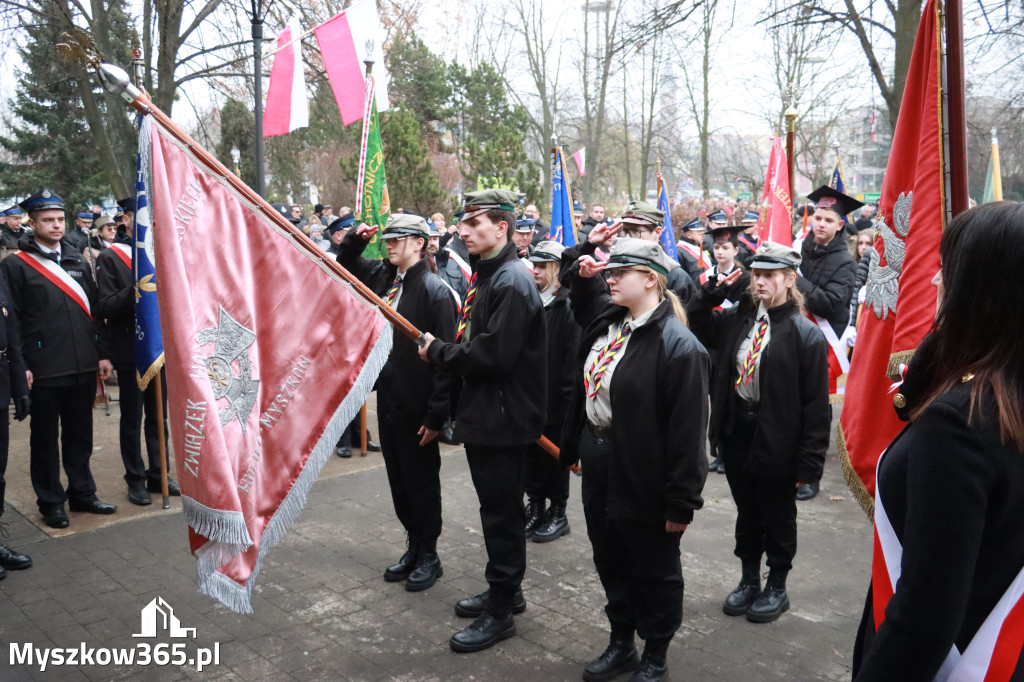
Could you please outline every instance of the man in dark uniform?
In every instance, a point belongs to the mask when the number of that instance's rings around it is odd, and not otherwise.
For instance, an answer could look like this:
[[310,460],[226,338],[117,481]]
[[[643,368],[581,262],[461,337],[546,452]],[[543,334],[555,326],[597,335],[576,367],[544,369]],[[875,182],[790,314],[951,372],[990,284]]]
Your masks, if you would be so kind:
[[739,251],[737,259],[745,268],[749,268],[760,242],[757,225],[759,218],[757,213],[750,211],[746,211],[740,220],[739,224],[741,231],[737,236]]
[[[815,204],[811,232],[803,241],[801,250],[802,262],[796,284],[798,289],[804,296],[806,309],[819,321],[824,321],[840,339],[849,321],[849,304],[856,288],[856,264],[847,247],[843,229],[845,216],[864,204],[827,186],[822,186],[807,196]],[[807,500],[816,496],[820,487],[820,479],[798,489],[797,500]]]
[[677,252],[680,264],[696,286],[699,282],[701,273],[711,265],[710,258],[703,246],[703,239],[705,231],[704,225],[698,217],[683,225],[680,241],[677,242]]
[[31,230],[22,225],[23,210],[17,206],[13,206],[2,213],[4,224],[0,232],[0,237],[3,247],[13,250],[17,250],[17,244],[21,237],[27,234],[31,234]]
[[[450,412],[450,375],[418,360],[415,342],[396,329],[392,352],[377,381],[379,433],[395,511],[408,536],[408,549],[398,562],[385,570],[384,577],[387,582],[406,581],[406,591],[421,591],[430,588],[443,573],[437,550],[437,541],[442,530],[440,468],[441,463],[437,439]],[[378,228],[362,224],[342,242],[338,262],[375,292],[420,330],[433,333],[446,342],[454,340],[457,320],[457,301],[451,290],[428,267],[427,252],[430,230],[423,217],[406,214],[390,216],[381,237],[386,246],[388,260],[368,260],[361,255]]]
[[[64,203],[52,190],[44,189],[19,204],[28,214],[34,237],[24,236],[19,243],[21,251],[0,263],[21,325],[23,352],[28,371],[32,410],[30,426],[31,478],[44,523],[56,529],[70,525],[63,505],[67,499],[71,510],[102,514],[114,513],[116,506],[98,501],[89,463],[93,448],[92,411],[98,370],[100,379],[109,378],[113,365],[98,344],[98,327],[93,318],[96,290],[80,251],[62,240],[65,228]],[[60,475],[61,455],[68,484],[66,491],[62,488]]]
[[507,190],[484,190],[467,193],[459,232],[473,259],[473,275],[454,343],[446,343],[428,334],[419,355],[440,369],[461,377],[462,383],[457,402],[455,438],[465,444],[471,475],[479,498],[482,527],[488,559],[485,575],[489,585],[487,592],[457,603],[456,614],[477,620],[451,637],[450,646],[456,652],[481,651],[516,633],[513,613],[526,609],[520,586],[526,567],[524,490],[527,447],[541,436],[546,413],[546,331],[540,294],[528,270],[519,263],[515,244],[509,241],[509,232],[514,226],[518,194]]
[[532,271],[532,264],[529,258],[533,244],[533,238],[535,234],[535,221],[529,218],[523,217],[516,222],[515,229],[512,236],[512,239],[516,246],[519,257],[524,260],[524,262]]
[[67,230],[65,235],[62,240],[73,247],[81,253],[88,247],[91,235],[91,231],[93,220],[93,215],[91,211],[77,212],[73,228]]
[[[157,418],[156,413],[156,382],[150,382],[143,397],[138,387],[134,352],[135,330],[135,286],[132,265],[133,252],[131,246],[122,242],[102,251],[97,258],[96,277],[98,294],[96,310],[99,317],[106,320],[104,328],[105,345],[109,352],[119,379],[120,425],[120,447],[130,502],[137,505],[149,505],[151,501],[150,493],[162,490]],[[143,420],[143,404],[145,409],[145,436],[149,465],[148,470],[143,463],[141,449],[141,435]],[[168,480],[168,491],[171,496],[180,496],[180,490],[174,481]],[[125,224],[127,240],[129,244],[133,235],[133,221]]]
[[[5,278],[0,278],[0,348],[0,403],[3,407],[4,415],[0,417],[0,517],[3,513],[6,484],[4,476],[7,468],[9,444],[9,421],[7,415],[8,407],[13,396],[15,407],[15,418],[22,422],[29,414],[31,404],[27,379],[27,371],[22,355],[17,316]],[[4,578],[7,570],[19,570],[31,567],[32,563],[31,558],[0,543],[0,579]]]
[[133,195],[116,201],[119,208],[120,221],[115,215],[115,221],[118,225],[117,236],[120,240],[125,238],[129,230],[129,226],[134,226],[134,217],[136,210],[136,197]]
[[347,213],[332,221],[327,228],[327,232],[331,245],[326,252],[337,256],[340,245],[346,235],[348,230],[354,225],[355,219],[353,213]]
[[541,242],[547,240],[549,235],[549,227],[541,220],[539,210],[535,204],[528,204],[524,211],[524,216],[535,221],[535,235],[533,241],[534,247]]
[[[557,446],[560,442],[575,375],[575,356],[581,332],[570,311],[567,288],[559,286],[559,272],[564,246],[554,241],[544,241],[537,245],[530,257],[533,264],[533,277],[541,296],[547,330],[547,414],[543,434]],[[566,508],[569,492],[569,472],[537,444],[530,444],[528,453],[526,478],[527,508],[526,536],[539,544],[550,542],[570,533],[570,529],[566,515]],[[551,509],[544,509],[549,500]]]

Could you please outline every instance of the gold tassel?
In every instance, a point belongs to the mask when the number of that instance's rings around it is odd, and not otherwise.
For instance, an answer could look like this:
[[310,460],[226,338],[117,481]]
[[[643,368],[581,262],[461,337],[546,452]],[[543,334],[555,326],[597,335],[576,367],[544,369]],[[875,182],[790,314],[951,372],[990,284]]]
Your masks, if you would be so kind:
[[839,455],[841,467],[846,484],[853,495],[870,521],[873,521],[874,509],[873,498],[856,472],[849,458],[849,454],[846,446],[846,442],[841,423],[837,429],[836,444]]

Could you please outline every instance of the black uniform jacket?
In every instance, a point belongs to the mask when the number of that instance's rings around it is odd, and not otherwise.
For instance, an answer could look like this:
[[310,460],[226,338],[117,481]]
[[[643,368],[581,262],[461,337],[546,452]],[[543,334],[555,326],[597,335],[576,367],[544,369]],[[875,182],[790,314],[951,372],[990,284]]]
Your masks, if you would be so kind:
[[9,399],[29,395],[26,373],[26,366],[22,355],[19,324],[16,310],[5,279],[0,276],[0,312],[2,316],[0,323],[0,351],[4,351],[4,358],[0,358],[0,395],[7,399],[3,406],[6,410]]
[[[451,376],[420,360],[415,342],[394,327],[392,352],[377,381],[379,407],[391,423],[412,428],[422,426],[439,431],[450,414]],[[437,276],[431,273],[425,259],[406,270],[397,311],[422,332],[428,332],[445,341],[453,340],[456,332],[456,303],[450,290]],[[367,244],[358,234],[350,233],[343,239],[337,261],[382,298],[391,286],[397,274],[397,268],[385,260],[371,260],[360,257]]]
[[[96,316],[96,289],[88,268],[79,251],[66,242],[62,242],[60,266],[78,282],[87,294],[93,314],[93,319],[73,300],[19,257],[8,257],[0,265],[9,285],[21,327],[23,355],[28,369],[32,371],[35,381],[97,371],[100,357],[109,358],[107,351],[99,348],[100,325],[93,321]],[[19,243],[20,249],[43,255],[32,237],[26,236]]]
[[828,321],[838,337],[842,335],[849,321],[849,303],[856,287],[856,264],[847,248],[844,234],[841,230],[828,245],[818,245],[809,234],[802,244],[802,262],[800,268],[802,276],[797,278],[797,287],[804,297],[807,310]]
[[[823,469],[830,434],[831,418],[828,391],[827,343],[820,329],[802,314],[795,304],[788,302],[768,310],[771,336],[761,355],[759,369],[760,400],[757,425],[751,448],[743,465],[744,471],[751,474],[807,482],[817,481]],[[734,415],[740,400],[734,388],[738,375],[735,359],[742,344],[754,325],[758,305],[749,293],[744,293],[736,306],[723,311],[712,310],[722,299],[722,294],[707,283],[688,307],[692,328],[704,345],[716,350],[717,367],[712,405],[711,436],[718,440],[732,431]]]
[[435,365],[460,377],[462,383],[458,399],[454,434],[457,440],[471,444],[512,446],[532,443],[541,436],[547,412],[547,335],[540,296],[531,274],[519,260],[515,244],[511,241],[494,258],[486,259],[472,258],[477,289],[470,313],[469,341],[460,343],[432,343],[428,352],[430,361]]
[[[679,262],[684,271],[689,277],[695,288],[699,282],[699,277],[705,268],[701,268],[699,260],[685,249],[677,247],[677,251]],[[705,266],[710,266],[712,263],[705,262]],[[703,244],[698,246],[703,249]]]
[[754,244],[753,249],[742,240],[738,240],[738,253],[736,260],[741,263],[744,267],[749,268],[754,259],[756,247],[760,245],[760,239],[752,238],[748,235],[742,235],[744,239]]
[[581,331],[572,314],[566,288],[560,287],[549,305],[544,308],[544,316],[547,328],[547,416],[544,429],[544,435],[557,445],[560,443],[575,380],[577,376],[575,362]]
[[[881,627],[876,633],[870,589],[854,653],[854,679],[860,682],[908,682],[932,680],[954,643],[962,653],[1024,564],[1024,454],[1011,444],[1000,442],[994,396],[986,393],[977,406],[974,420],[969,422],[971,385],[968,381],[941,395],[898,435],[886,452],[877,480],[888,518],[902,546],[901,574],[894,597],[889,601]],[[1018,657],[1012,681],[1024,680],[1024,665]],[[906,381],[910,384],[915,368],[913,361]]]
[[113,363],[117,365],[135,365],[134,349],[135,333],[135,291],[132,269],[125,264],[113,249],[106,248],[97,256],[96,267],[97,301],[93,316],[105,320],[103,335]]
[[[568,289],[571,285],[579,267],[577,261],[579,257],[586,255],[593,257],[598,247],[586,240],[573,247],[566,248],[563,252],[559,278],[563,287]],[[693,298],[697,291],[697,286],[686,270],[681,266],[668,271],[667,280],[667,286],[680,300],[684,306]],[[684,258],[681,252],[678,257]]]
[[[609,464],[608,517],[662,523],[667,520],[679,523],[691,523],[695,511],[703,506],[702,492],[708,469],[705,447],[708,419],[709,354],[675,313],[667,298],[657,307],[648,322],[632,333],[623,355],[616,365],[609,388],[612,412],[611,439],[615,447],[615,460]],[[621,323],[628,309],[613,304],[601,278],[583,278],[576,276],[569,294],[574,316],[585,329],[574,364],[576,378],[562,441],[560,462],[567,467],[579,460],[578,444],[587,420],[583,379],[584,366],[590,350],[613,322]]]

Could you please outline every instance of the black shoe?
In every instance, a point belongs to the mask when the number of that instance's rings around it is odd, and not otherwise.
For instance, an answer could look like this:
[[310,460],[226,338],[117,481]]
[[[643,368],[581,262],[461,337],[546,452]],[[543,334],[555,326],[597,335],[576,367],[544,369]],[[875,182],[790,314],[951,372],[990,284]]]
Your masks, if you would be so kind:
[[720,472],[724,473],[724,467],[721,458],[717,457],[713,457],[709,464],[709,472]]
[[338,457],[345,458],[352,458],[352,452],[350,446],[340,446],[336,448],[336,453]]
[[1,565],[0,568],[0,580],[6,578],[6,571]]
[[144,486],[141,482],[129,484],[128,499],[130,503],[141,506],[146,506],[152,503],[151,497],[145,485]]
[[381,446],[368,438],[367,441],[367,451],[372,452],[381,452]]
[[534,534],[543,524],[545,517],[545,499],[530,499],[527,506],[527,519],[525,527],[525,538],[528,539],[532,538]]
[[586,665],[581,678],[587,682],[607,682],[624,672],[633,671],[638,668],[640,659],[634,643],[634,629],[621,626],[613,625],[609,644],[605,651],[596,659]]
[[800,501],[804,501],[812,499],[819,493],[820,485],[820,481],[808,483],[796,490],[796,499]]
[[83,501],[69,500],[69,509],[72,511],[96,514],[113,514],[117,509],[116,505],[105,503],[97,499],[87,501]]
[[417,538],[407,537],[407,550],[402,556],[397,563],[391,566],[387,567],[384,573],[384,577],[387,582],[399,582],[406,579],[413,571],[416,568],[420,549],[420,544]]
[[[489,596],[490,589],[478,595],[461,600],[455,604],[455,612],[457,616],[467,618],[475,618],[480,616],[485,611]],[[518,590],[512,600],[511,608],[512,614],[522,614],[526,609],[526,600],[521,590]]]
[[463,653],[470,653],[484,650],[503,640],[516,635],[516,629],[513,616],[509,611],[500,616],[485,612],[467,627],[455,633],[450,640],[450,647],[454,652]]
[[436,552],[424,552],[420,556],[413,571],[408,576],[405,588],[407,591],[414,592],[422,591],[427,589],[434,585],[438,578],[443,577],[443,568]]
[[790,606],[785,583],[786,577],[786,572],[771,572],[769,576],[764,589],[757,597],[751,605],[746,614],[748,620],[757,623],[768,623],[776,621]]
[[629,682],[661,682],[667,679],[668,674],[667,659],[667,650],[670,640],[666,639],[660,640],[651,639],[646,642],[643,654],[640,661],[640,668],[634,675],[629,678]]
[[570,534],[570,528],[566,517],[564,504],[558,505],[553,504],[548,515],[547,522],[541,527],[537,529],[532,538],[535,543],[546,543],[554,541],[565,535]]
[[42,515],[44,523],[49,527],[57,529],[65,528],[69,526],[69,520],[63,508],[58,508],[46,513],[45,511]]
[[[158,493],[162,494],[162,482],[158,479],[156,480],[147,480],[147,487],[149,493]],[[181,494],[180,488],[176,482],[172,480],[168,480],[168,496],[180,496]]]
[[32,559],[26,555],[17,552],[0,542],[0,570],[4,569],[11,570],[21,570],[26,569],[32,566]]
[[726,598],[723,607],[724,615],[739,616],[747,613],[751,605],[761,592],[760,571],[760,563],[744,562],[742,576],[740,583]]
[[446,421],[441,430],[439,436],[439,440],[445,444],[454,445],[459,445],[460,443],[454,438],[454,425],[452,420]]

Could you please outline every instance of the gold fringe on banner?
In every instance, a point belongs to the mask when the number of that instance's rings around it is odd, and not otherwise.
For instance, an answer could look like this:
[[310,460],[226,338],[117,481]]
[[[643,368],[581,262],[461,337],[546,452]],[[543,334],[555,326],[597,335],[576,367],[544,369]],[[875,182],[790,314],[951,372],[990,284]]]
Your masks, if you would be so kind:
[[873,498],[856,472],[850,460],[841,423],[837,430],[836,443],[844,478],[849,489],[867,516],[869,521],[873,521],[874,511]]
[[900,364],[909,365],[911,359],[916,351],[916,349],[901,351],[891,354],[886,373],[888,378],[892,381],[896,382],[901,380],[900,369]]

